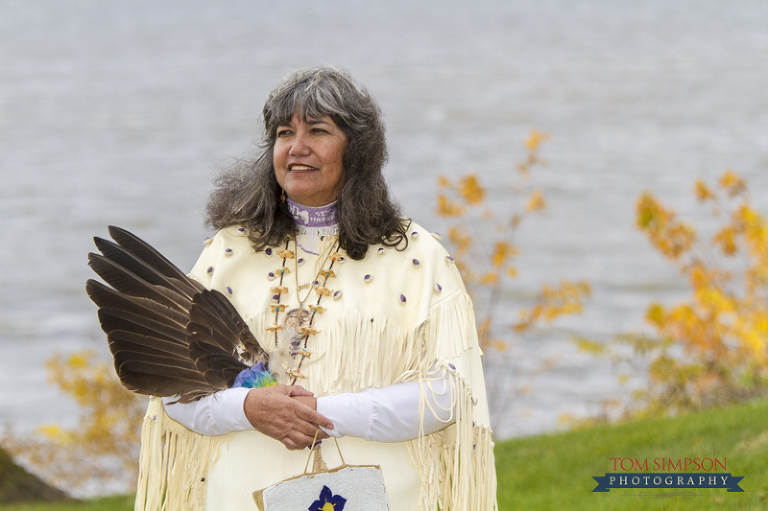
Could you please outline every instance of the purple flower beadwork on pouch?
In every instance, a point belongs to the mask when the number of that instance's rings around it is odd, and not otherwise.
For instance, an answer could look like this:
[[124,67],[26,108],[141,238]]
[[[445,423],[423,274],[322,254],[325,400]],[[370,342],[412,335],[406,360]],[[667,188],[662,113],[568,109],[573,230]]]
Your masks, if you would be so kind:
[[347,500],[339,495],[333,495],[331,490],[327,486],[323,486],[318,500],[312,503],[308,509],[308,511],[343,511],[346,501]]

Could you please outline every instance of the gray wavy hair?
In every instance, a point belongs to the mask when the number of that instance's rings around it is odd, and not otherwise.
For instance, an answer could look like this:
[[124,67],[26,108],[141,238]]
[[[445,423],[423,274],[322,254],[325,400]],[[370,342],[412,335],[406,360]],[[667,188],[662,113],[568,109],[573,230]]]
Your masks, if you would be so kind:
[[304,119],[329,116],[346,135],[347,143],[343,159],[344,182],[336,203],[340,246],[354,259],[363,259],[370,245],[380,243],[390,246],[407,244],[406,230],[409,222],[401,216],[399,208],[389,197],[389,190],[382,173],[387,157],[385,134],[380,108],[364,87],[358,84],[345,72],[329,65],[292,72],[269,93],[263,109],[264,129],[261,154],[254,160],[240,160],[217,179],[207,207],[207,224],[216,229],[237,225],[245,226],[256,251],[279,244],[295,227],[292,215],[280,198],[281,189],[276,179],[273,162],[273,152],[278,127],[289,123],[295,112]]

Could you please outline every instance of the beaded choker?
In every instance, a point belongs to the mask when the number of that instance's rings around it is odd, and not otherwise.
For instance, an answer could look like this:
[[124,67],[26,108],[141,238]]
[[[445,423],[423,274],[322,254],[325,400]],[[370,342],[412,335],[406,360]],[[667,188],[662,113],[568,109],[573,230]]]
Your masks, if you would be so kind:
[[294,219],[295,225],[295,232],[298,237],[296,241],[298,246],[308,254],[319,256],[319,249],[323,236],[338,235],[338,225],[336,221],[336,216],[335,201],[327,205],[320,207],[311,207],[300,204],[288,198],[286,203]]
[[300,204],[287,198],[286,203],[292,215],[297,226],[308,227],[332,227],[337,225],[336,214],[335,201],[327,205],[319,207],[311,207]]

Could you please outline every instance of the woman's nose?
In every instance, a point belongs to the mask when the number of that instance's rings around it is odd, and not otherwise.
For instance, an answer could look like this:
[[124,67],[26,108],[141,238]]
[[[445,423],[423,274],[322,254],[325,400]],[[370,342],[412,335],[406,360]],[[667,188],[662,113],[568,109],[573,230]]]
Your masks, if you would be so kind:
[[292,143],[290,149],[290,154],[293,156],[301,156],[306,155],[310,153],[310,146],[306,143],[305,139],[301,134],[297,134]]

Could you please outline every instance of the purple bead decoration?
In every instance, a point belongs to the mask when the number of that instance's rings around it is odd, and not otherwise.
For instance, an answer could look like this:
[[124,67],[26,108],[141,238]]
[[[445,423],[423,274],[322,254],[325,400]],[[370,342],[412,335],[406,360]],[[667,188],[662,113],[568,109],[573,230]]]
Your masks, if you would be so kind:
[[363,279],[365,283],[370,283],[372,280],[372,276],[370,274],[366,274]]
[[383,247],[379,247],[381,248],[378,248],[377,252],[379,255],[383,255],[385,253],[385,249]]
[[272,250],[271,248],[267,248],[265,251],[265,253],[267,256],[271,256],[272,254]]
[[339,291],[335,291],[332,296],[334,300],[338,300],[341,296],[342,295],[342,291],[338,290]]
[[414,266],[419,267],[420,265],[420,263],[418,259],[413,259],[413,261],[412,261]]
[[407,300],[406,299],[405,295],[401,294],[400,296],[400,300],[401,304],[405,304]]
[[214,269],[211,265],[209,268],[208,266],[207,273],[209,275],[213,275],[214,271]]
[[435,283],[434,288],[435,292],[440,293],[442,291],[442,287],[439,283]]
[[226,289],[227,294],[230,296],[232,296],[233,292],[232,288],[228,286]]
[[231,248],[227,248],[226,250],[225,248],[225,254],[226,256],[230,256],[234,253],[233,252]]

